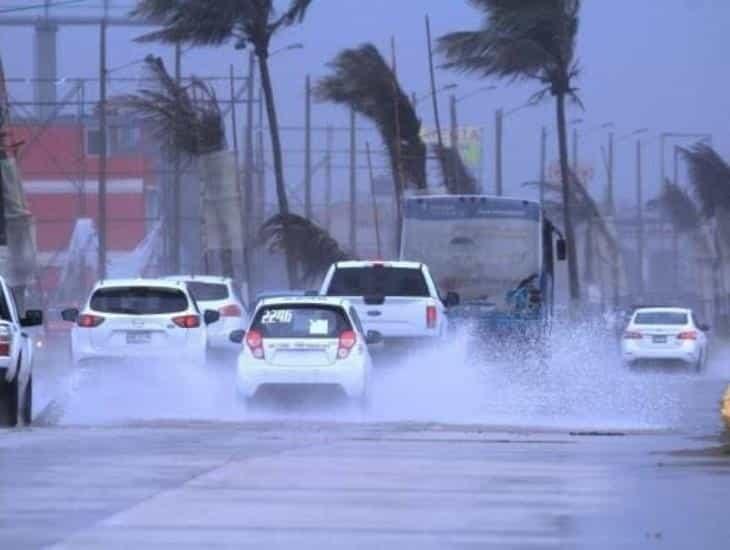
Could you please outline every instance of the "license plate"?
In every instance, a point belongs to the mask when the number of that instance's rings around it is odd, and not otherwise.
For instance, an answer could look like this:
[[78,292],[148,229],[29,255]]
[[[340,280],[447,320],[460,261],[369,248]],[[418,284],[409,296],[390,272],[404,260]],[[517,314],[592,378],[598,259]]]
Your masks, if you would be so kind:
[[662,344],[667,343],[667,336],[653,336],[652,341],[654,342],[652,343]]
[[145,344],[150,343],[151,339],[151,334],[148,332],[128,332],[126,336],[126,342],[129,344]]

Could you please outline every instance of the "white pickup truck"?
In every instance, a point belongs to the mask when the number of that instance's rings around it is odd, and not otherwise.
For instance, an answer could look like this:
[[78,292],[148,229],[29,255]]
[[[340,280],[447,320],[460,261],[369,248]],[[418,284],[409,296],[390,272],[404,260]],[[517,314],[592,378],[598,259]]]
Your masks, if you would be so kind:
[[442,299],[426,265],[421,263],[404,261],[344,261],[333,264],[328,271],[320,291],[320,295],[346,297],[355,308],[366,330],[378,332],[387,344],[397,342],[439,338],[444,336],[448,328],[446,308],[458,304],[459,296],[452,292]]
[[4,279],[0,276],[0,426],[15,426],[21,419],[23,424],[30,425],[32,418],[32,381],[33,347],[32,339],[23,328],[41,325],[43,320],[42,312],[37,310],[28,310],[23,318],[20,317],[13,294]]

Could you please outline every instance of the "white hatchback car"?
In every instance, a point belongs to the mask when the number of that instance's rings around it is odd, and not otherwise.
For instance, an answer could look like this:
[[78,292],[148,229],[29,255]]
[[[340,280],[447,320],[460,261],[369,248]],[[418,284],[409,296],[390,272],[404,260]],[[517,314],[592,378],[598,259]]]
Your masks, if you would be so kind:
[[168,280],[181,281],[185,283],[201,310],[211,310],[218,311],[220,315],[220,321],[208,327],[208,346],[215,348],[229,348],[233,346],[229,339],[231,331],[245,329],[248,318],[247,312],[231,278],[205,275],[167,276]]
[[249,401],[263,386],[287,386],[306,385],[338,386],[352,399],[366,407],[369,397],[369,383],[372,364],[366,338],[371,342],[379,341],[379,333],[365,334],[356,311],[345,299],[309,296],[272,298],[260,301],[247,331],[236,331],[230,335],[232,341],[244,343],[239,355],[237,375],[237,391],[242,400]]
[[217,311],[208,310],[201,313],[184,283],[151,279],[104,280],[95,285],[85,306],[80,312],[75,309],[63,310],[62,319],[76,323],[71,330],[71,348],[74,365],[93,360],[99,361],[118,360],[156,360],[197,365],[203,365],[206,359],[207,325],[216,322],[220,315]]
[[708,339],[706,333],[709,327],[697,321],[696,317],[690,309],[680,308],[656,307],[658,308],[639,308],[634,311],[622,337],[621,349],[624,362],[630,366],[642,361],[676,361],[690,365],[698,371],[704,366],[708,355]]

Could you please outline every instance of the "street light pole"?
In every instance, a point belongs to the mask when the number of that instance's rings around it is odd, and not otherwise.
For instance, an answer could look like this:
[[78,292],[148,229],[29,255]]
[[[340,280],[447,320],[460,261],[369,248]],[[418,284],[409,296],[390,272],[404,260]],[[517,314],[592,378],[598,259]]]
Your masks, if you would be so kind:
[[636,146],[636,186],[637,208],[637,246],[638,268],[638,289],[640,298],[644,299],[644,264],[645,242],[643,211],[643,195],[642,172],[642,162],[641,139],[637,137]]
[[305,82],[305,183],[305,217],[310,220],[312,219],[312,188],[311,143],[311,83],[310,76],[307,74]]
[[495,194],[498,196],[502,196],[503,191],[502,182],[502,135],[503,113],[503,109],[499,108],[495,112]]
[[540,136],[540,163],[539,186],[539,203],[542,208],[544,205],[546,176],[546,158],[547,136],[547,130],[545,126],[542,126]]
[[106,202],[107,188],[107,69],[106,51],[107,47],[107,22],[105,16],[100,23],[100,46],[99,50],[100,60],[100,90],[99,113],[99,135],[100,143],[99,152],[97,208],[98,230],[98,263],[97,267],[99,280],[105,279],[107,272],[107,206]]

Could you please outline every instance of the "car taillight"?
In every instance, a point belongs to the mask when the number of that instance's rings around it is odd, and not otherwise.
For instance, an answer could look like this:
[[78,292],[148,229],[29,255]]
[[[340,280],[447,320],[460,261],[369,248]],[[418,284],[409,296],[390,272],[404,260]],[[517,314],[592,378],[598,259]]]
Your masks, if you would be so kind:
[[78,317],[77,323],[79,327],[90,328],[96,327],[100,325],[104,322],[105,318],[100,316],[89,314],[83,314]]
[[173,323],[179,327],[188,329],[193,328],[198,328],[200,325],[200,317],[197,315],[184,315],[171,318]]
[[696,340],[697,338],[697,332],[695,331],[685,331],[683,332],[682,332],[677,335],[677,339],[682,340]]
[[643,338],[643,336],[640,332],[632,331],[627,331],[623,333],[623,338],[629,340],[638,340]]
[[263,337],[260,331],[254,330],[250,330],[246,335],[246,343],[250,350],[253,356],[258,359],[264,359],[263,341]]
[[242,314],[241,308],[236,304],[230,304],[220,308],[218,310],[221,317],[240,317]]
[[341,333],[339,337],[339,344],[337,354],[338,359],[342,359],[347,358],[351,350],[355,345],[357,340],[356,333],[350,330],[346,330]]
[[437,320],[437,311],[436,306],[430,305],[426,309],[426,322],[427,328],[436,328]]
[[11,333],[7,327],[0,327],[0,356],[8,357],[10,354]]

